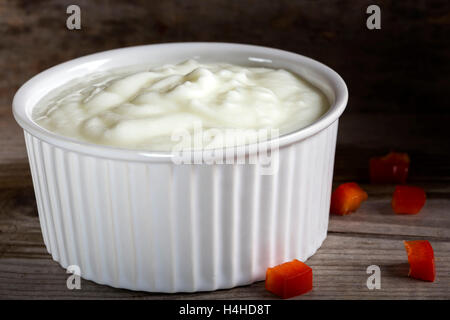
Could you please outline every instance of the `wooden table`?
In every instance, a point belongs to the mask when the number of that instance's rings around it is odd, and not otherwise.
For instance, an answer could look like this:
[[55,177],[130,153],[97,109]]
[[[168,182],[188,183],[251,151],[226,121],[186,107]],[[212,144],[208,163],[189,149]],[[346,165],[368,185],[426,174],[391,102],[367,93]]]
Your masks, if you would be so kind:
[[[404,146],[403,150],[410,150],[412,159],[411,182],[426,188],[428,199],[423,210],[416,216],[396,216],[389,207],[393,186],[373,186],[366,182],[367,160],[371,154],[377,154],[385,148],[379,144],[390,135],[389,129],[370,139],[370,127],[365,124],[378,119],[375,115],[344,115],[341,122],[336,158],[335,183],[357,180],[369,194],[369,200],[354,214],[344,217],[331,216],[327,240],[315,255],[306,262],[314,269],[314,290],[298,299],[378,299],[382,298],[397,299],[450,299],[450,193],[448,156],[435,157],[423,152],[419,145]],[[271,299],[275,297],[264,289],[264,282],[228,290],[190,294],[153,294],[116,289],[82,280],[82,290],[67,290],[66,285],[67,274],[64,269],[51,259],[45,248],[40,230],[33,190],[21,132],[7,111],[1,114],[0,193],[0,298],[119,298],[142,299]],[[402,240],[427,239],[431,241],[436,254],[437,279],[433,284],[407,278],[408,270],[407,258]],[[369,290],[366,285],[367,278],[366,267],[375,264],[381,268],[381,290]],[[405,130],[412,123],[408,116],[397,116],[392,122],[402,121]],[[371,147],[364,148],[356,141],[367,135]],[[433,121],[450,121],[431,117],[426,123],[432,128]],[[429,171],[415,167],[420,160],[424,166],[429,165]],[[428,141],[418,136],[414,140],[424,146]],[[434,174],[427,177],[427,171]]]
[[[22,132],[11,116],[11,103],[14,92],[29,77],[57,63],[92,52],[138,44],[174,41],[228,41],[272,46],[305,54],[324,62],[339,72],[347,82],[350,90],[349,105],[340,122],[335,168],[334,184],[356,180],[369,194],[369,200],[355,213],[346,217],[331,217],[328,236],[322,247],[306,262],[314,269],[314,290],[298,299],[450,299],[450,142],[448,130],[450,115],[447,99],[450,49],[448,38],[450,4],[445,0],[435,0],[424,3],[382,1],[382,30],[368,31],[365,27],[366,7],[374,1],[343,2],[338,0],[316,1],[231,1],[225,0],[203,1],[85,1],[81,2],[82,18],[82,31],[69,31],[65,27],[67,1],[0,1],[0,29],[2,40],[0,46],[0,186],[0,298],[50,298],[211,299],[270,299],[275,297],[265,291],[263,282],[235,289],[204,293],[163,295],[114,289],[83,280],[81,290],[67,290],[66,285],[67,274],[47,253],[42,239]],[[372,186],[368,184],[367,164],[370,156],[386,154],[390,149],[409,152],[412,160],[409,183],[425,187],[428,199],[424,209],[416,216],[396,216],[389,207],[393,186]],[[402,240],[427,239],[431,241],[436,255],[437,279],[433,284],[407,278],[408,264]],[[373,264],[381,266],[381,290],[368,290],[366,268]]]

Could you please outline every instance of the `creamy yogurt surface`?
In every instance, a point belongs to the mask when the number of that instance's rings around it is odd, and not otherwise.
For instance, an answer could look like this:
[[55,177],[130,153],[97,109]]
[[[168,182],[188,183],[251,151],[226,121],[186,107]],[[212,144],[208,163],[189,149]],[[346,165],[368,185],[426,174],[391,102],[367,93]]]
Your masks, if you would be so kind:
[[181,136],[190,134],[193,141],[200,139],[202,148],[213,148],[255,142],[255,131],[277,129],[280,135],[300,129],[313,123],[328,110],[330,104],[322,92],[298,76],[286,70],[257,67],[247,67],[222,63],[203,64],[192,59],[178,64],[161,66],[157,68],[133,67],[93,75],[83,79],[77,79],[56,90],[40,101],[33,111],[33,119],[40,125],[48,130],[65,136],[92,143],[127,148],[160,151],[169,151],[180,142]]

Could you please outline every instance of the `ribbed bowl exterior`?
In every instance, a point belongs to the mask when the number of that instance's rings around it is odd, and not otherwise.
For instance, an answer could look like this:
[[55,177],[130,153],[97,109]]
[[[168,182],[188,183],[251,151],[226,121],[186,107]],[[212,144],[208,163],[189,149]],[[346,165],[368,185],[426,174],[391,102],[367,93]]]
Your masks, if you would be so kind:
[[25,131],[25,137],[44,242],[53,259],[66,268],[70,265],[79,265],[83,278],[115,287],[154,292],[191,292],[233,287],[264,279],[267,268],[293,259],[306,260],[321,246],[327,232],[331,188],[338,120],[332,125],[310,137],[279,149],[279,171],[272,175],[261,175],[257,165],[219,165],[177,165],[171,162],[161,163],[122,161],[91,156],[60,148],[43,141]]

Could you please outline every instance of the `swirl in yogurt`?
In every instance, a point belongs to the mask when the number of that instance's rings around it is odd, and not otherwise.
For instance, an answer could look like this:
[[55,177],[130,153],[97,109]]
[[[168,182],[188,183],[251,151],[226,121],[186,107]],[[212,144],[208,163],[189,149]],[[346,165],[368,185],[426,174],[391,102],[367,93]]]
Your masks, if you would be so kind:
[[[138,70],[116,70],[73,81],[42,100],[34,111],[33,117],[38,124],[53,132],[80,140],[97,144],[137,149],[164,151],[169,151],[177,142],[172,139],[174,131],[182,129],[194,133],[194,127],[200,125],[204,129],[247,129],[238,131],[245,135],[249,130],[270,129],[278,129],[281,134],[288,133],[312,124],[328,110],[329,104],[322,92],[298,76],[286,70],[257,67],[247,67],[222,63],[203,64],[192,59],[178,64]],[[223,146],[213,136],[203,144],[206,148]],[[251,142],[249,137],[243,141]]]

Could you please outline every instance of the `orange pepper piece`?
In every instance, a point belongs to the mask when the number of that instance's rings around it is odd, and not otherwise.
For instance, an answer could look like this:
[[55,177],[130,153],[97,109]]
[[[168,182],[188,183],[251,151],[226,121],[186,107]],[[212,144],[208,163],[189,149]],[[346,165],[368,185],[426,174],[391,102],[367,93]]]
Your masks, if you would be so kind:
[[346,215],[358,209],[363,201],[367,200],[368,196],[366,192],[356,183],[351,182],[339,185],[333,192],[331,198],[330,212],[333,214],[342,215]]
[[293,261],[287,262],[279,265],[272,268],[268,268],[266,272],[266,277],[265,286],[267,290],[285,299],[306,293],[313,289],[313,274],[311,268],[298,260],[294,259]]
[[407,176],[408,176],[410,161],[409,155],[406,153],[391,152],[386,155],[382,157],[375,157],[371,158],[369,164],[370,170],[370,179],[371,183],[377,184],[378,183],[382,184],[395,183],[402,184],[406,183]]
[[425,192],[422,188],[413,186],[400,186],[395,187],[392,199],[392,207],[395,213],[400,214],[417,214],[423,207],[426,201],[426,196]]
[[427,281],[434,282],[436,274],[435,269],[435,265],[434,254],[433,249],[429,241],[425,240],[416,240],[414,241],[404,241],[405,248],[407,252],[409,265],[410,265],[409,276],[414,278]]

